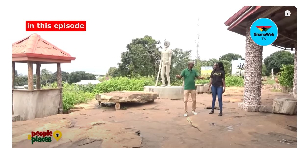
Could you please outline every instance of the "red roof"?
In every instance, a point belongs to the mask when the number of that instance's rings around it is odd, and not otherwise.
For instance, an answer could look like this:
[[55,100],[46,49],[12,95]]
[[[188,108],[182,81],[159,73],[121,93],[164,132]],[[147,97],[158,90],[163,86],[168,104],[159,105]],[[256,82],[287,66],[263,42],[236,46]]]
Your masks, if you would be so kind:
[[21,62],[30,61],[42,62],[49,63],[53,62],[54,63],[69,63],[72,61],[70,60],[75,60],[75,57],[73,57],[68,53],[58,48],[49,42],[41,38],[39,34],[33,34],[28,37],[24,39],[13,44],[12,45],[12,55],[13,61]]
[[[246,15],[239,19],[238,17],[242,15],[244,13],[249,9],[252,7],[250,6],[245,6],[241,9],[226,21],[225,24],[226,26],[230,26],[228,28],[228,30],[230,30],[236,26],[249,16],[260,8],[263,6],[254,6],[254,8],[246,14]],[[238,21],[236,22],[233,21]],[[236,24],[233,24],[234,23]]]
[[232,24],[242,13],[246,12],[246,10],[247,10],[252,6],[245,6],[241,9],[227,20],[225,23],[226,26],[228,26]]

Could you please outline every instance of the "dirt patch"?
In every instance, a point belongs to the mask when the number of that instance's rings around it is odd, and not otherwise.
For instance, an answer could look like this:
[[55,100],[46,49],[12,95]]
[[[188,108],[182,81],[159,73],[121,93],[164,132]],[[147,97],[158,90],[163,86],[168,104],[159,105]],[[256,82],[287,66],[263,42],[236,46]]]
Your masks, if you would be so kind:
[[83,138],[85,139],[81,139],[73,142],[69,142],[56,147],[54,148],[89,148],[94,147],[101,148],[102,146],[102,144],[103,140],[101,139],[97,139]]
[[257,139],[256,141],[257,143],[261,143],[263,141],[261,140],[262,138],[264,142],[268,142],[270,144],[275,141],[277,142],[277,144],[282,146],[283,148],[283,146],[288,147],[290,144],[290,146],[294,146],[297,145],[297,138],[292,136],[287,135],[280,133],[270,132],[266,134],[263,134],[255,132],[251,132],[248,134],[255,136],[253,137]]

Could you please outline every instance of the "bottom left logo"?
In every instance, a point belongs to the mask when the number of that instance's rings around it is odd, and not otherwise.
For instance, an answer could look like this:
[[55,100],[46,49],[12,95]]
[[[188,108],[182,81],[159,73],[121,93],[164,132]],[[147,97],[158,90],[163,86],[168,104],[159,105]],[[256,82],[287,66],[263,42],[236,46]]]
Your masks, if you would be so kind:
[[61,132],[57,130],[53,132],[48,130],[43,132],[38,131],[34,132],[33,130],[31,133],[31,135],[28,135],[28,140],[31,140],[33,145],[34,142],[52,142],[52,137],[58,141],[62,136],[62,133]]

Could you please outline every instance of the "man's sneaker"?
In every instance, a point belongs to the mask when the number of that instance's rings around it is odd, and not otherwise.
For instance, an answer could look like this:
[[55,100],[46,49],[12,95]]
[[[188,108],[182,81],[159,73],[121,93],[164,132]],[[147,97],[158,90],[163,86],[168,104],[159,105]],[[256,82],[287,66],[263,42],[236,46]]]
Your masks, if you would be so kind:
[[186,113],[185,112],[184,117],[187,117],[189,115]]
[[197,112],[193,111],[191,112],[195,115],[197,115]]

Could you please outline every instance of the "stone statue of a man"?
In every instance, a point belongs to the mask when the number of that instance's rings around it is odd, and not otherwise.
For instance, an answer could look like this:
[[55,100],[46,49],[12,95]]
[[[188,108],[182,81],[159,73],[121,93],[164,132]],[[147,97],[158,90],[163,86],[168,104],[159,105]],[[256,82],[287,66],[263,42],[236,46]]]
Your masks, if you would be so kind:
[[165,48],[161,51],[161,74],[162,82],[162,86],[166,86],[165,81],[165,76],[166,74],[168,85],[169,86],[171,86],[170,79],[170,67],[171,63],[172,51],[173,50],[169,49],[170,43],[169,41],[165,41],[164,44]]

